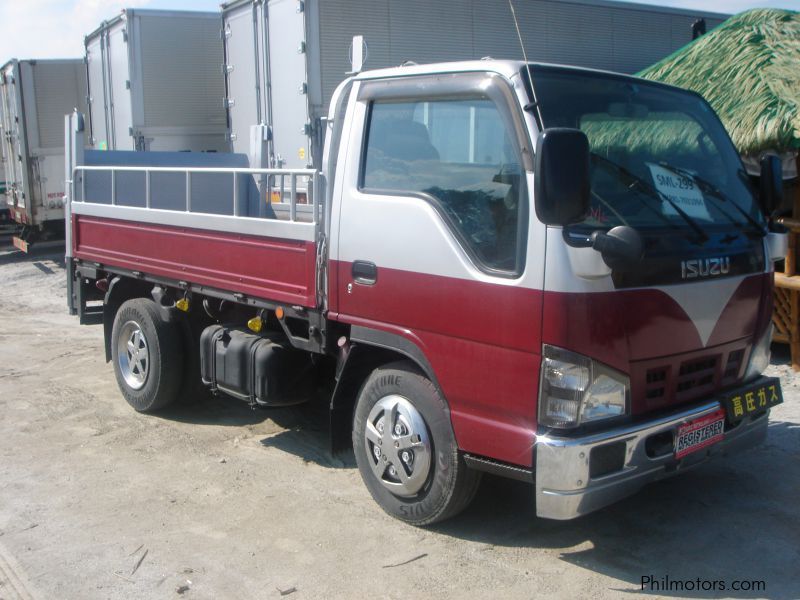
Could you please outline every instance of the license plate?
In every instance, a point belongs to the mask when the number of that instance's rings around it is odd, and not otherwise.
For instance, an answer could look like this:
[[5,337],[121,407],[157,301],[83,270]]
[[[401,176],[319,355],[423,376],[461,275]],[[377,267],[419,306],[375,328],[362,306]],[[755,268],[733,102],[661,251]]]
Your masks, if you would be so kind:
[[722,400],[729,422],[734,423],[749,415],[760,413],[783,402],[781,386],[779,378],[763,378],[757,384],[731,392]]
[[724,435],[725,411],[720,408],[714,412],[687,423],[679,427],[677,435],[675,439],[674,456],[678,459],[707,447],[722,440]]

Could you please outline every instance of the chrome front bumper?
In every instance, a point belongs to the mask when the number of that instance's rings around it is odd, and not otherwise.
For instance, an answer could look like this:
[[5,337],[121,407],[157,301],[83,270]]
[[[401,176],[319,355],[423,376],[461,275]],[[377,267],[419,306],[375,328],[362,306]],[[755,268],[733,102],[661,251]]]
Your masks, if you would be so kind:
[[[535,447],[535,467],[537,516],[550,519],[567,520],[592,512],[632,494],[648,483],[676,474],[705,461],[710,457],[739,451],[756,445],[766,439],[768,412],[754,417],[746,417],[734,427],[725,430],[724,440],[676,461],[671,451],[657,456],[648,455],[648,439],[664,439],[675,435],[680,425],[716,411],[722,405],[715,401],[657,419],[579,438],[537,436]],[[620,469],[592,478],[589,471],[593,449],[609,446],[617,443],[624,445],[624,457],[620,445],[614,448],[620,451]]]

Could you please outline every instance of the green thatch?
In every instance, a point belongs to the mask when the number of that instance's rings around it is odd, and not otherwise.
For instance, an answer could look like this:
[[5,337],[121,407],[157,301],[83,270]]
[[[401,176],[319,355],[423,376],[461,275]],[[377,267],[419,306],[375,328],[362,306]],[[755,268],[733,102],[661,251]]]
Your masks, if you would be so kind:
[[740,153],[752,155],[764,150],[794,151],[800,148],[800,12],[774,9],[754,9],[732,17],[715,29],[638,74],[643,77],[690,89],[701,93],[718,113]]
[[613,157],[618,149],[624,148],[625,154],[636,155],[642,160],[690,161],[698,156],[699,150],[698,136],[702,131],[698,123],[682,115],[664,113],[657,119],[652,112],[648,120],[624,119],[615,119],[588,121],[582,122],[581,128],[588,137],[592,151],[609,158]]

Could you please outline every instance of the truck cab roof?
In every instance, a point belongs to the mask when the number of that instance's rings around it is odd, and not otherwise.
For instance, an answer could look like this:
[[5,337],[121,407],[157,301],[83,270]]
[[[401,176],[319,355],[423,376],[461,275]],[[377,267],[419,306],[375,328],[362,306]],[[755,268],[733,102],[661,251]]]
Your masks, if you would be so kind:
[[[354,80],[363,81],[378,79],[432,75],[448,73],[460,73],[482,71],[494,72],[508,79],[512,78],[526,66],[525,62],[518,60],[496,59],[488,57],[478,60],[459,61],[421,64],[408,63],[394,67],[363,71],[353,76]],[[563,64],[530,61],[527,63],[532,69],[541,68],[555,68],[578,73],[609,75],[634,81],[645,81],[649,84],[686,91],[678,87],[618,72]]]

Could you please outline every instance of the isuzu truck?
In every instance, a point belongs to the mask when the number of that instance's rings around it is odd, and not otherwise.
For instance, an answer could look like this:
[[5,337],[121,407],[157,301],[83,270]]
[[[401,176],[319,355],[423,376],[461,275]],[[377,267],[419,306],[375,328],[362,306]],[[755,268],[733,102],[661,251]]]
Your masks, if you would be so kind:
[[246,155],[113,152],[84,151],[84,120],[76,113],[67,120],[69,198],[67,254],[70,310],[84,321],[104,324],[106,352],[124,397],[135,410],[149,412],[197,394],[201,386],[260,407],[300,403],[327,384],[333,450],[352,447],[362,478],[377,503],[392,516],[419,526],[446,519],[469,504],[485,471],[535,484],[537,516],[568,520],[606,506],[657,480],[724,454],[736,456],[765,439],[770,409],[782,401],[779,380],[761,375],[769,361],[773,261],[785,255],[786,239],[769,218],[781,194],[775,159],[764,159],[760,190],[754,189],[721,122],[700,95],[654,82],[600,71],[511,61],[483,60],[398,67],[356,74],[341,83],[331,97],[320,169],[251,169]]

